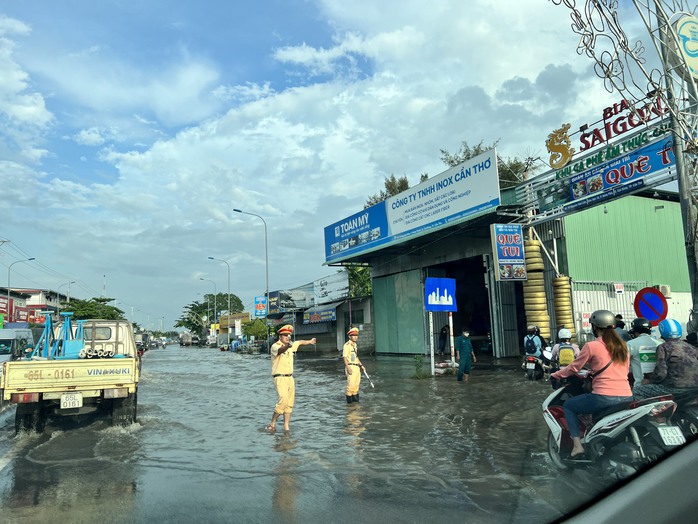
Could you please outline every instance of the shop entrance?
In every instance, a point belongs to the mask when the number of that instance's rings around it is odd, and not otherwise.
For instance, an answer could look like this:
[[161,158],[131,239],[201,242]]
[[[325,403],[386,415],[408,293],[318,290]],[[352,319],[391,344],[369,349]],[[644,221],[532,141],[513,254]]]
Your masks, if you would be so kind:
[[[454,338],[460,335],[463,327],[468,327],[475,352],[486,351],[491,351],[491,341],[489,337],[491,326],[489,300],[485,280],[486,272],[481,255],[427,268],[427,276],[445,278],[452,278],[456,280],[456,300],[458,311],[453,313],[453,322]],[[448,313],[434,313],[434,338],[435,352],[438,352],[439,333],[443,326],[448,326]]]

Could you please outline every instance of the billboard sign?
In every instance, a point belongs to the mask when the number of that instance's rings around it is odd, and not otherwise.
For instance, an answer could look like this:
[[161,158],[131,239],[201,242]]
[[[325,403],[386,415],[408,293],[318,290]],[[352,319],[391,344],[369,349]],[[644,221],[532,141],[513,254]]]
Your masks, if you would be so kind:
[[574,212],[626,195],[663,184],[676,178],[675,160],[673,152],[673,142],[666,123],[661,123],[654,128],[643,130],[628,138],[577,160],[561,169],[549,172],[517,187],[517,201],[528,202],[539,211],[531,218],[530,225],[568,215]]
[[500,203],[500,197],[496,151],[493,149],[466,161],[403,192],[325,228],[325,254],[327,263],[339,261],[411,238],[415,238],[456,223],[460,223],[494,210]]
[[265,317],[267,313],[266,302],[266,297],[262,296],[254,296],[254,310],[255,308],[254,314],[255,318],[261,318]]
[[496,281],[523,281],[527,280],[527,274],[525,262],[524,241],[521,224],[492,224],[490,229],[493,252],[497,268],[496,277]]

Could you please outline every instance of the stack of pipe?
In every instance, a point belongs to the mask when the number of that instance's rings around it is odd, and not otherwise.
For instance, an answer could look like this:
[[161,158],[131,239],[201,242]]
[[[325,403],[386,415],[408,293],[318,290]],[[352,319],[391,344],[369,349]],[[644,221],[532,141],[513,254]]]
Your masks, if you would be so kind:
[[565,328],[569,329],[572,333],[572,339],[576,341],[576,334],[575,325],[573,319],[570,277],[561,274],[559,277],[554,278],[552,282],[554,295],[554,304],[556,325],[558,329]]
[[551,336],[550,328],[551,324],[547,306],[544,278],[544,264],[541,252],[541,246],[539,240],[526,240],[524,244],[525,257],[527,273],[527,281],[523,282],[524,299],[524,303],[527,325],[535,325],[539,328],[541,336],[547,340],[551,340]]

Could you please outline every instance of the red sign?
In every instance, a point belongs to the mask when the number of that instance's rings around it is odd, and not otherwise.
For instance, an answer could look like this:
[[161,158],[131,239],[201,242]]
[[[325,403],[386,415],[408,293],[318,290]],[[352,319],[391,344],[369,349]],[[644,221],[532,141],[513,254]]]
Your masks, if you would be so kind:
[[668,305],[665,297],[658,289],[651,287],[647,287],[640,290],[635,297],[634,306],[635,311],[638,317],[646,318],[654,327],[667,317],[668,309]]

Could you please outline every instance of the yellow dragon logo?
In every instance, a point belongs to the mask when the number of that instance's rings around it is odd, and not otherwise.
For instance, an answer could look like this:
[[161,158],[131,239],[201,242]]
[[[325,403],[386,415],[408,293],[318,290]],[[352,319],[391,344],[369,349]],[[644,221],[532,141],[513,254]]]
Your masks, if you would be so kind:
[[563,125],[560,129],[555,130],[549,134],[546,143],[546,147],[549,153],[551,153],[549,164],[554,169],[559,169],[565,166],[571,159],[576,150],[571,147],[571,142],[567,133],[572,125],[568,123]]

